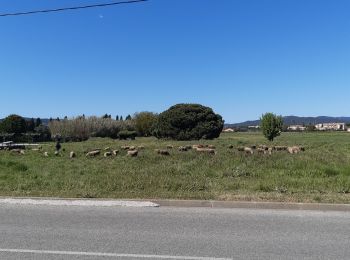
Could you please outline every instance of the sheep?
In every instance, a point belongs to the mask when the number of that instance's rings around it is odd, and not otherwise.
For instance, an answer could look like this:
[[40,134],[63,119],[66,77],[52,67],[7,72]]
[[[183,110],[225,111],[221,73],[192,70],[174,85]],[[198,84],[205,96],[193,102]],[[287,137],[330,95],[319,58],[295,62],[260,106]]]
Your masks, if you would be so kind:
[[286,146],[274,146],[273,149],[277,151],[285,151],[289,148]]
[[242,147],[239,147],[236,149],[240,152],[246,151],[244,149],[246,148]]
[[269,149],[268,147],[268,151],[267,151],[269,155],[272,155],[273,149],[271,146]]
[[205,148],[197,148],[196,151],[200,153],[217,154],[216,153],[215,149]]
[[161,155],[169,156],[170,155],[169,151],[165,150],[156,149],[156,152]]
[[103,149],[99,148],[93,148],[95,149],[84,150],[83,153],[85,153],[85,154],[91,151],[100,151]]
[[105,152],[104,155],[105,158],[111,156],[112,156],[112,152]]
[[265,154],[266,150],[265,152],[265,149],[258,147],[257,150],[258,153],[261,154]]
[[93,150],[95,151],[91,151],[86,154],[86,157],[92,157],[96,156],[100,154],[100,150]]
[[135,150],[136,150],[136,147],[134,146],[130,146],[128,150],[132,150],[130,151]]
[[201,144],[195,144],[197,145],[192,145],[192,149],[203,148],[205,148],[205,146]]
[[127,156],[133,157],[137,157],[138,155],[138,150],[128,150],[127,152]]
[[54,154],[56,155],[54,156],[59,156],[59,151],[56,150]]
[[185,146],[181,146],[177,149],[179,150],[177,151],[184,152],[188,151],[188,148]]
[[114,156],[117,156],[119,152],[119,150],[113,150],[112,152]]
[[244,152],[247,154],[253,154],[254,153],[252,148],[248,147],[244,147]]
[[76,157],[75,151],[74,153],[73,151],[69,153],[69,158],[70,158],[72,159]]
[[46,157],[50,157],[49,156],[48,152],[44,152],[44,156]]
[[167,149],[173,149],[175,147],[172,145],[167,145]]
[[211,149],[215,149],[217,148],[213,145],[208,145],[207,148]]
[[11,152],[17,154],[24,155],[25,153],[25,151],[21,149],[12,149]]
[[268,146],[264,145],[260,145],[257,147],[265,150],[268,150]]
[[125,150],[129,150],[130,148],[130,146],[124,146],[126,145],[122,146],[121,145],[121,149]]
[[302,151],[305,151],[305,148],[304,147],[294,146],[292,147],[288,147],[287,150],[290,154],[296,154]]

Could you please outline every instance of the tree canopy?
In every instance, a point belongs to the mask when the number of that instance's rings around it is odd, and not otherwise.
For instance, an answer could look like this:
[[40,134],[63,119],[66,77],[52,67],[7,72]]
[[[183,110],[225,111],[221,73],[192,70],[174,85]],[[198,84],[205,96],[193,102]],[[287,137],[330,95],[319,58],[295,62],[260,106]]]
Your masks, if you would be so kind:
[[177,140],[188,140],[211,139],[219,137],[224,125],[224,121],[220,115],[214,113],[211,108],[198,104],[178,104],[171,107],[159,115],[155,129],[155,135],[159,138],[169,138]]

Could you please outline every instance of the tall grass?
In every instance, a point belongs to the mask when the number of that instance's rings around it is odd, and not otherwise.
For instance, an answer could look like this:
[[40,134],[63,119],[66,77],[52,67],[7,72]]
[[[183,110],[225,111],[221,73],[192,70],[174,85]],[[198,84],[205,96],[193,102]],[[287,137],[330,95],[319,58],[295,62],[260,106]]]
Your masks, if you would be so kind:
[[[181,152],[176,149],[169,149],[170,156],[163,156],[156,153],[154,149],[165,149],[169,144],[175,147],[199,143],[193,142],[158,140],[154,138],[138,138],[134,141],[123,141],[106,138],[92,138],[85,142],[63,143],[61,156],[54,156],[55,143],[44,143],[42,151],[27,151],[23,156],[0,150],[0,195],[23,196],[37,196],[133,198],[169,198],[192,199],[249,200],[263,200],[309,202],[327,202],[350,203],[350,133],[283,133],[272,144],[265,140],[261,133],[233,133],[223,134],[220,138],[211,141],[207,140],[200,143],[216,145],[217,155],[199,154],[194,151]],[[284,151],[274,153],[270,156],[261,154],[246,155],[236,150],[238,146],[255,144],[280,145],[301,145],[306,148],[306,152],[291,155]],[[94,158],[85,158],[85,152],[94,149],[108,147],[121,150],[119,155],[105,158],[102,155]],[[119,149],[124,145],[145,146],[136,158],[126,157],[126,151]],[[73,159],[69,159],[70,150],[78,155]],[[49,157],[42,156],[44,151],[49,152]],[[228,149],[231,144],[235,149]]]
[[61,136],[63,139],[75,141],[79,141],[86,140],[90,137],[104,137],[117,138],[120,131],[127,130],[135,130],[135,123],[131,120],[121,121],[117,121],[110,118],[106,118],[90,117],[87,118],[83,117],[76,117],[78,118],[66,119],[58,121],[57,120],[49,122],[49,126],[52,136]]

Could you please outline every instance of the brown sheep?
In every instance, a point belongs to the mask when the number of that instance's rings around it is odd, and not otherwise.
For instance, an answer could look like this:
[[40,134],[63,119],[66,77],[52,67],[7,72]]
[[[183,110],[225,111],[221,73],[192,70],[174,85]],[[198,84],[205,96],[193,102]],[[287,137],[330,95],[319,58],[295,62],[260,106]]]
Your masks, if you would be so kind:
[[277,151],[285,151],[289,148],[286,146],[274,146],[273,149]]
[[169,151],[165,150],[161,150],[157,149],[156,152],[161,155],[169,156],[170,155]]
[[196,151],[200,153],[217,154],[216,153],[215,149],[205,148],[197,148]]
[[126,145],[122,146],[121,145],[121,149],[125,150],[129,150],[130,148],[130,146],[124,146]]
[[92,157],[96,156],[100,154],[100,150],[94,150],[96,151],[91,151],[86,154],[86,157]]
[[138,155],[138,150],[128,150],[127,152],[127,156],[133,157],[137,157]]

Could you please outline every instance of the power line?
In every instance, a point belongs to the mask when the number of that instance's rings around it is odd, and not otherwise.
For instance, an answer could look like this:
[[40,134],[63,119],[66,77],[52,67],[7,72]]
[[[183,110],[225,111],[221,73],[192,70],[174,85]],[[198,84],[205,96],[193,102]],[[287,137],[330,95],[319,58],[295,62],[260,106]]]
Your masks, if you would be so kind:
[[0,17],[11,16],[15,16],[26,15],[42,13],[59,12],[71,10],[85,9],[92,8],[105,7],[117,5],[126,4],[132,4],[136,3],[145,2],[149,0],[132,0],[128,1],[124,1],[112,2],[100,4],[87,5],[83,6],[67,7],[53,9],[49,9],[30,11],[11,13],[5,13],[1,14],[0,12]]

